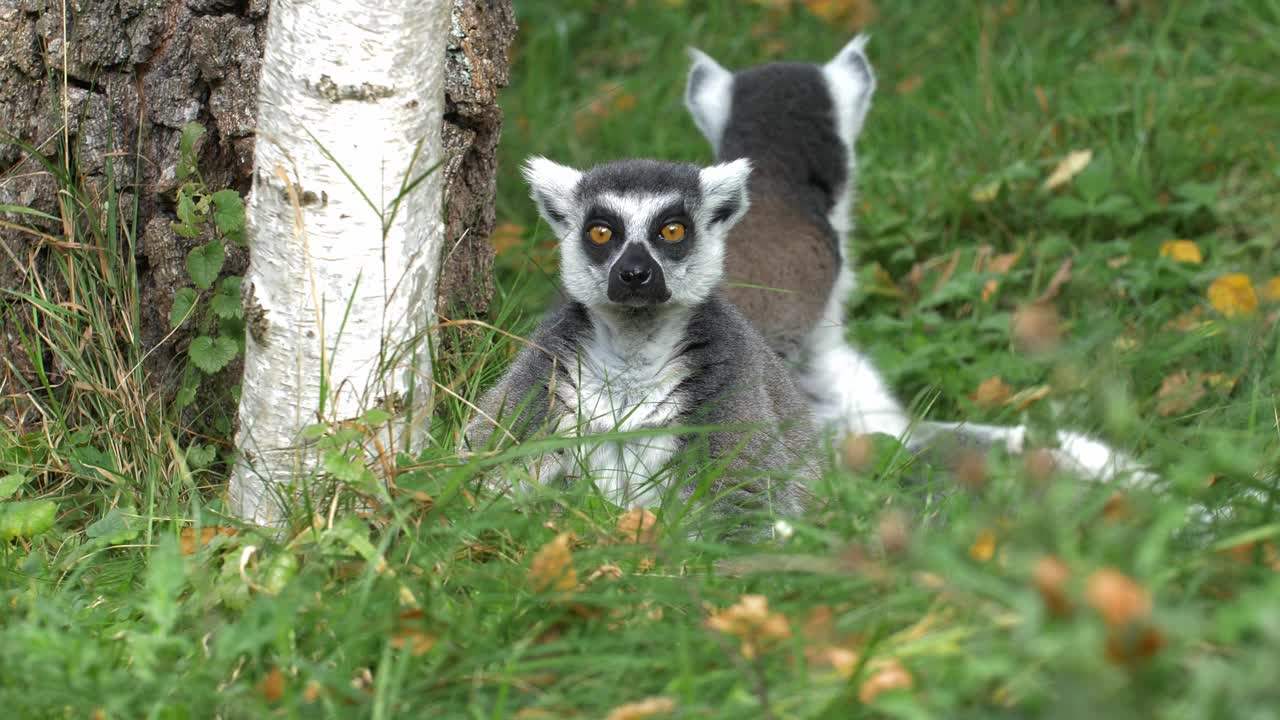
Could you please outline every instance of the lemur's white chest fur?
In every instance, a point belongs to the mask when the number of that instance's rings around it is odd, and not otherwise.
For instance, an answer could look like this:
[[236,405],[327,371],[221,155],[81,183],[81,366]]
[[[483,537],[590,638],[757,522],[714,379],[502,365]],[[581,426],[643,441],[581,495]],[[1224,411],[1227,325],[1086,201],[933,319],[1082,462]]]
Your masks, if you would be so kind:
[[676,423],[683,405],[675,392],[689,373],[679,357],[690,312],[683,308],[669,308],[660,321],[638,324],[593,313],[593,333],[580,345],[578,358],[565,358],[572,382],[556,388],[556,396],[568,412],[559,427],[560,433],[585,439],[561,460],[560,474],[590,478],[606,499],[619,505],[657,507],[667,484],[662,476],[679,445],[672,435],[651,435],[622,439],[592,440],[593,435],[662,429]]

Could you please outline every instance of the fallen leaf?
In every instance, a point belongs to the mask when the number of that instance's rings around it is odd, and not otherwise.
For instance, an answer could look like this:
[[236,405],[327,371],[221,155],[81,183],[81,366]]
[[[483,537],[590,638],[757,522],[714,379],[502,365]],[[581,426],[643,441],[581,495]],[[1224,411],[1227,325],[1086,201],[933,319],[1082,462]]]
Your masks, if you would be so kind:
[[1263,297],[1270,302],[1280,302],[1280,276],[1276,276],[1268,280],[1263,289]]
[[1239,314],[1252,314],[1257,310],[1258,299],[1249,277],[1241,272],[1222,276],[1212,282],[1208,289],[1208,298],[1212,306],[1224,315],[1229,317]]
[[972,559],[979,562],[988,562],[994,555],[997,544],[995,533],[988,529],[984,529],[978,535],[974,542],[969,549],[969,554]]
[[843,463],[847,468],[856,472],[864,472],[870,469],[875,459],[874,441],[870,435],[859,433],[851,433],[845,437],[841,447]]
[[1024,389],[1014,394],[1005,404],[1019,411],[1024,411],[1032,405],[1050,394],[1051,390],[1051,386],[1047,385],[1041,385]]
[[1060,320],[1056,309],[1052,304],[1038,302],[1019,307],[1013,314],[1011,322],[1011,331],[1015,346],[1022,352],[1043,353],[1051,351],[1059,345],[1062,337]]
[[268,703],[273,704],[280,701],[283,696],[285,687],[285,679],[283,673],[277,668],[272,668],[258,685],[258,689],[262,696]]
[[1032,573],[1034,584],[1049,612],[1056,617],[1065,617],[1071,613],[1071,605],[1066,593],[1066,584],[1070,576],[1069,568],[1057,557],[1050,555],[1045,555],[1037,560]]
[[622,578],[624,573],[618,566],[611,564],[604,564],[592,571],[587,578],[588,583],[593,582],[599,579],[614,580]]
[[308,681],[303,690],[302,696],[305,703],[314,703],[322,696],[324,688],[318,681],[313,679]]
[[1122,572],[1111,568],[1104,568],[1094,572],[1087,580],[1086,597],[1089,603],[1101,616],[1108,626],[1116,629],[1137,621],[1145,620],[1150,614],[1153,605],[1149,592]]
[[1132,514],[1132,507],[1126,495],[1121,492],[1114,492],[1103,505],[1102,512],[1102,517],[1107,521],[1113,523],[1119,522],[1129,518]]
[[706,622],[709,628],[737,637],[741,642],[741,651],[743,656],[748,659],[756,658],[766,646],[780,640],[790,639],[791,633],[787,619],[779,613],[773,613],[769,611],[767,598],[762,595],[748,594],[742,596],[736,604],[724,610],[713,613]]
[[851,677],[858,664],[859,657],[858,653],[850,649],[833,645],[823,645],[815,648],[806,648],[806,660],[812,664],[820,666],[828,666],[834,669],[838,676],[846,679]]
[[676,703],[673,698],[662,696],[656,696],[639,701],[622,705],[615,708],[606,716],[606,720],[643,720],[661,715],[667,715],[675,711]]
[[550,589],[563,592],[571,591],[577,587],[577,574],[572,562],[571,545],[574,537],[572,532],[563,532],[539,549],[532,560],[529,572],[530,581],[535,591],[542,591]]
[[917,73],[905,78],[898,83],[895,88],[898,94],[905,95],[913,93],[920,89],[923,83],[923,79],[921,75]]
[[437,641],[437,637],[419,628],[413,627],[400,627],[392,637],[390,641],[391,646],[396,649],[403,649],[408,648],[413,656],[420,656],[425,654],[433,648]]
[[999,285],[998,281],[994,279],[990,279],[985,282],[981,291],[981,298],[983,302],[989,302],[997,290]]
[[995,408],[1004,405],[1014,393],[1012,389],[1000,376],[993,376],[981,382],[976,390],[970,395],[970,399],[978,406],[984,408]]
[[1165,329],[1172,329],[1186,332],[1210,325],[1213,322],[1203,319],[1203,309],[1197,306],[1168,322],[1164,326]]
[[1131,258],[1126,255],[1109,258],[1106,262],[1109,267],[1114,268],[1120,268],[1127,264]]
[[975,186],[970,193],[970,197],[975,203],[984,204],[994,201],[998,196],[1001,186],[1001,180],[994,180]]
[[1187,240],[1170,240],[1162,243],[1159,252],[1160,256],[1169,258],[1176,262],[1187,264],[1202,265],[1203,259],[1201,251],[1193,241]]
[[1224,373],[1203,373],[1198,375],[1199,379],[1202,380],[1205,386],[1217,392],[1222,395],[1229,395],[1234,388],[1239,379],[1239,376],[1230,376]]
[[650,544],[656,539],[657,531],[657,519],[655,514],[646,509],[637,507],[630,510],[619,517],[616,523],[616,528],[624,543],[641,544]]
[[908,548],[911,537],[910,529],[906,517],[901,512],[894,510],[889,510],[882,515],[879,521],[877,531],[881,546],[886,555],[894,556],[903,554]]
[[1001,274],[1008,273],[1017,263],[1023,253],[1018,252],[999,254],[992,257],[986,262],[983,269],[988,272],[1001,273]]
[[196,528],[188,526],[181,529],[180,534],[180,550],[183,555],[192,555],[219,536],[232,537],[239,531],[235,528],[229,527],[207,526],[200,528],[199,537],[197,541]]
[[1092,150],[1086,149],[1069,152],[1059,163],[1044,183],[1044,188],[1050,190],[1067,183],[1087,167],[1092,160]]
[[1161,387],[1157,393],[1157,413],[1164,417],[1182,413],[1194,406],[1205,394],[1203,384],[1199,376],[1192,378],[1186,371],[1182,371],[1163,378]]
[[869,703],[884,692],[895,690],[909,689],[913,687],[913,677],[897,659],[889,659],[884,661],[877,662],[870,670],[868,678],[864,681],[859,691],[859,700],[864,703]]
[[1036,98],[1037,104],[1042,113],[1046,115],[1050,115],[1050,108],[1046,92],[1042,86],[1038,85],[1034,87],[1034,94]]
[[878,15],[875,3],[871,0],[802,0],[811,13],[829,25],[848,30],[859,30],[870,24]]
[[1164,635],[1156,628],[1146,623],[1139,623],[1120,628],[1113,628],[1107,632],[1106,651],[1108,659],[1115,663],[1123,665],[1131,665],[1151,657],[1165,644]]

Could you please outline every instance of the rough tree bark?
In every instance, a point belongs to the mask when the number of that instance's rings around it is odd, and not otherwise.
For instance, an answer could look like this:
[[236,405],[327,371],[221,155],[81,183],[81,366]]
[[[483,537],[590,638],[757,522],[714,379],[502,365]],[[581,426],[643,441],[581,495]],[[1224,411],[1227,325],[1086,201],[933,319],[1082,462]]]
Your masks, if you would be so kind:
[[[138,202],[138,241],[135,246],[141,283],[142,342],[151,351],[148,368],[159,383],[171,378],[176,351],[187,338],[178,335],[163,343],[174,290],[188,284],[184,261],[189,250],[202,241],[184,239],[171,232],[180,128],[188,121],[201,121],[209,130],[199,149],[200,166],[211,188],[248,189],[253,162],[253,121],[269,0],[67,0],[65,21],[62,0],[0,0],[0,135],[10,135],[53,154],[65,118],[75,163],[90,187],[104,183],[106,154],[120,151],[130,156],[113,164],[130,200]],[[438,307],[445,312],[480,313],[487,308],[492,251],[487,241],[492,228],[494,149],[502,125],[496,92],[507,82],[506,49],[516,29],[510,0],[454,0],[446,67],[446,102],[443,130],[446,165],[447,244]],[[55,210],[54,185],[38,166],[13,147],[0,146],[0,203]],[[0,359],[0,415],[12,422],[23,406],[10,396],[18,393],[30,368],[23,365],[15,330],[0,298]],[[0,226],[0,289],[22,288],[28,273],[44,271],[45,252],[28,236]],[[247,254],[232,249],[225,271],[238,274],[246,268]],[[62,82],[64,47],[67,73],[65,115]]]

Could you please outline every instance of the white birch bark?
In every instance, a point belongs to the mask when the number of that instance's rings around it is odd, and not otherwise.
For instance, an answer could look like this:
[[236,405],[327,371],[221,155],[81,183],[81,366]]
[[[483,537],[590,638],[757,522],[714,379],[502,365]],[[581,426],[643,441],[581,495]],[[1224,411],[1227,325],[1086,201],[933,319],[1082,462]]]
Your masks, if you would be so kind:
[[425,433],[431,374],[426,333],[434,321],[436,275],[443,234],[441,203],[443,173],[434,173],[402,199],[391,221],[393,203],[405,185],[440,162],[445,50],[448,32],[450,0],[275,0],[271,6],[259,97],[255,168],[248,214],[251,261],[245,280],[249,327],[237,440],[240,455],[230,483],[231,507],[245,519],[264,524],[278,523],[283,510],[275,500],[316,467],[317,455],[298,435],[307,424],[356,418],[373,406],[395,411],[379,438],[388,451],[407,448]]

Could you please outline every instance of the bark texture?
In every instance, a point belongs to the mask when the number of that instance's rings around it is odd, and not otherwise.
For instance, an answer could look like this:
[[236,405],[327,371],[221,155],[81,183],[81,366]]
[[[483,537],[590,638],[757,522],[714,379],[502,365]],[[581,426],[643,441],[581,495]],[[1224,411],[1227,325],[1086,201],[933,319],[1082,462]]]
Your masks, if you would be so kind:
[[[184,263],[188,251],[205,240],[181,238],[171,231],[180,127],[197,120],[209,129],[199,148],[200,167],[209,187],[248,190],[253,165],[254,127],[258,83],[269,0],[65,0],[43,0],[0,0],[0,137],[11,136],[53,155],[65,133],[74,163],[89,188],[102,187],[109,158],[128,193],[123,200],[138,203],[138,240],[134,248],[141,277],[142,341],[150,349],[149,369],[162,379],[172,367],[181,336],[163,343],[174,291],[189,284]],[[493,225],[494,149],[502,127],[496,92],[507,82],[507,49],[515,29],[511,0],[454,0],[446,73],[446,103],[443,132],[446,162],[447,247],[437,306],[474,313],[485,311],[492,289],[489,274],[493,255],[487,239]],[[56,214],[55,184],[39,165],[12,146],[0,146],[0,204],[25,206]],[[0,290],[21,288],[28,273],[41,272],[45,254],[31,236],[0,226]],[[0,357],[10,358],[24,375],[16,333],[0,301]],[[9,364],[0,362],[0,396],[21,386],[9,373]],[[231,251],[224,271],[240,274],[248,262],[244,251]],[[60,236],[61,227],[51,224],[45,229]],[[18,221],[14,215],[0,213],[0,220]]]

